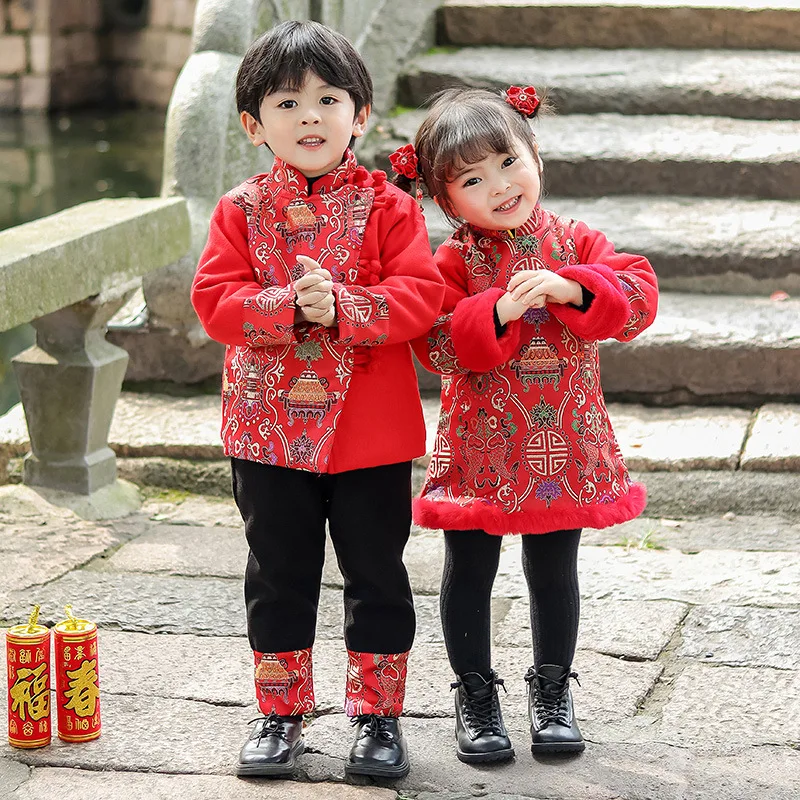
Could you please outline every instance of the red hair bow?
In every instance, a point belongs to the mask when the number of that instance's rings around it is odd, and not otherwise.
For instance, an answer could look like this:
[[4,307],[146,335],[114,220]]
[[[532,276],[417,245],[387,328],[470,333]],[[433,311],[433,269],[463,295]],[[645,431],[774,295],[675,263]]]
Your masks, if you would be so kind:
[[534,87],[530,86],[525,87],[511,86],[505,92],[505,100],[520,113],[527,118],[532,117],[539,106],[540,102]]
[[399,148],[389,156],[390,163],[394,172],[411,180],[415,180],[419,178],[418,167],[418,160],[414,145],[409,143]]

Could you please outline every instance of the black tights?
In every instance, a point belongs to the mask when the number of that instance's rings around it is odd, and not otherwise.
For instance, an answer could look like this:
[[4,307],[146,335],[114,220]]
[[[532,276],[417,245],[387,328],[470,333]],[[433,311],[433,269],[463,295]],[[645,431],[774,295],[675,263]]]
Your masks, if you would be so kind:
[[[446,550],[440,601],[442,623],[450,664],[457,675],[475,671],[487,677],[491,667],[491,602],[492,588],[498,567],[502,538],[479,530],[464,531],[445,531]],[[522,535],[522,563],[530,594],[530,610],[535,666],[554,664],[569,667],[572,663],[576,644],[580,606],[577,566],[577,556],[581,529]]]

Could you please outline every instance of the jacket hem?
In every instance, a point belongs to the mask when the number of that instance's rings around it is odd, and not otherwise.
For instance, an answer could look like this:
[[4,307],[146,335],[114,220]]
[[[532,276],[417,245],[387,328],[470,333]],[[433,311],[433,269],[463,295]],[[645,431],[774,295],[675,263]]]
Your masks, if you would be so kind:
[[413,521],[424,528],[451,530],[481,530],[493,535],[516,534],[535,534],[588,527],[602,528],[628,521],[638,516],[644,511],[647,501],[646,487],[642,484],[634,483],[629,488],[628,494],[616,502],[566,510],[548,510],[540,512],[521,512],[505,513],[493,505],[473,503],[467,507],[451,502],[442,502],[418,498],[413,501]]

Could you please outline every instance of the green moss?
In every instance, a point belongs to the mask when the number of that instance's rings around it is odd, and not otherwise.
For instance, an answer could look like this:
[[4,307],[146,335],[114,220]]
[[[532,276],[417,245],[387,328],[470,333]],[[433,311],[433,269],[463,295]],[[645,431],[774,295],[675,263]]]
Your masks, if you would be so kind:
[[456,53],[461,49],[456,46],[435,46],[427,51],[425,55],[448,55]]
[[388,112],[387,116],[390,118],[394,118],[399,116],[403,114],[409,113],[417,110],[417,108],[407,106],[397,105]]

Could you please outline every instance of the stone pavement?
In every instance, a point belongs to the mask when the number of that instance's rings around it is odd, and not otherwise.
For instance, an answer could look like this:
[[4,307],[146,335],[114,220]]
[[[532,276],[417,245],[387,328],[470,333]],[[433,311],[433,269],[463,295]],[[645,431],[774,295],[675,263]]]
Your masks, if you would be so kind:
[[453,757],[451,679],[438,618],[438,585],[443,555],[440,533],[415,530],[406,553],[418,611],[418,635],[410,664],[405,723],[414,767],[407,779],[378,787],[365,778],[358,786],[343,783],[343,764],[352,732],[341,710],[346,659],[342,636],[341,580],[334,557],[327,558],[315,653],[318,712],[308,721],[307,746],[295,781],[238,781],[231,771],[249,719],[256,714],[242,600],[245,547],[237,511],[230,499],[151,489],[140,511],[117,521],[92,522],[50,505],[29,487],[0,486],[0,626],[23,621],[36,601],[49,624],[61,617],[65,603],[99,624],[103,735],[95,742],[20,752],[0,742],[0,799],[31,800],[61,795],[71,800],[160,798],[375,799],[459,800],[470,797],[564,800],[751,800],[787,800],[800,794],[800,522],[793,516],[739,516],[731,513],[687,519],[649,517],[602,531],[585,531],[580,561],[583,608],[576,666],[583,686],[575,688],[577,711],[589,743],[585,754],[574,758],[530,757],[522,676],[531,659],[529,625],[517,537],[505,540],[493,608],[495,663],[509,690],[502,703],[517,752],[517,760],[505,766],[467,767]]

